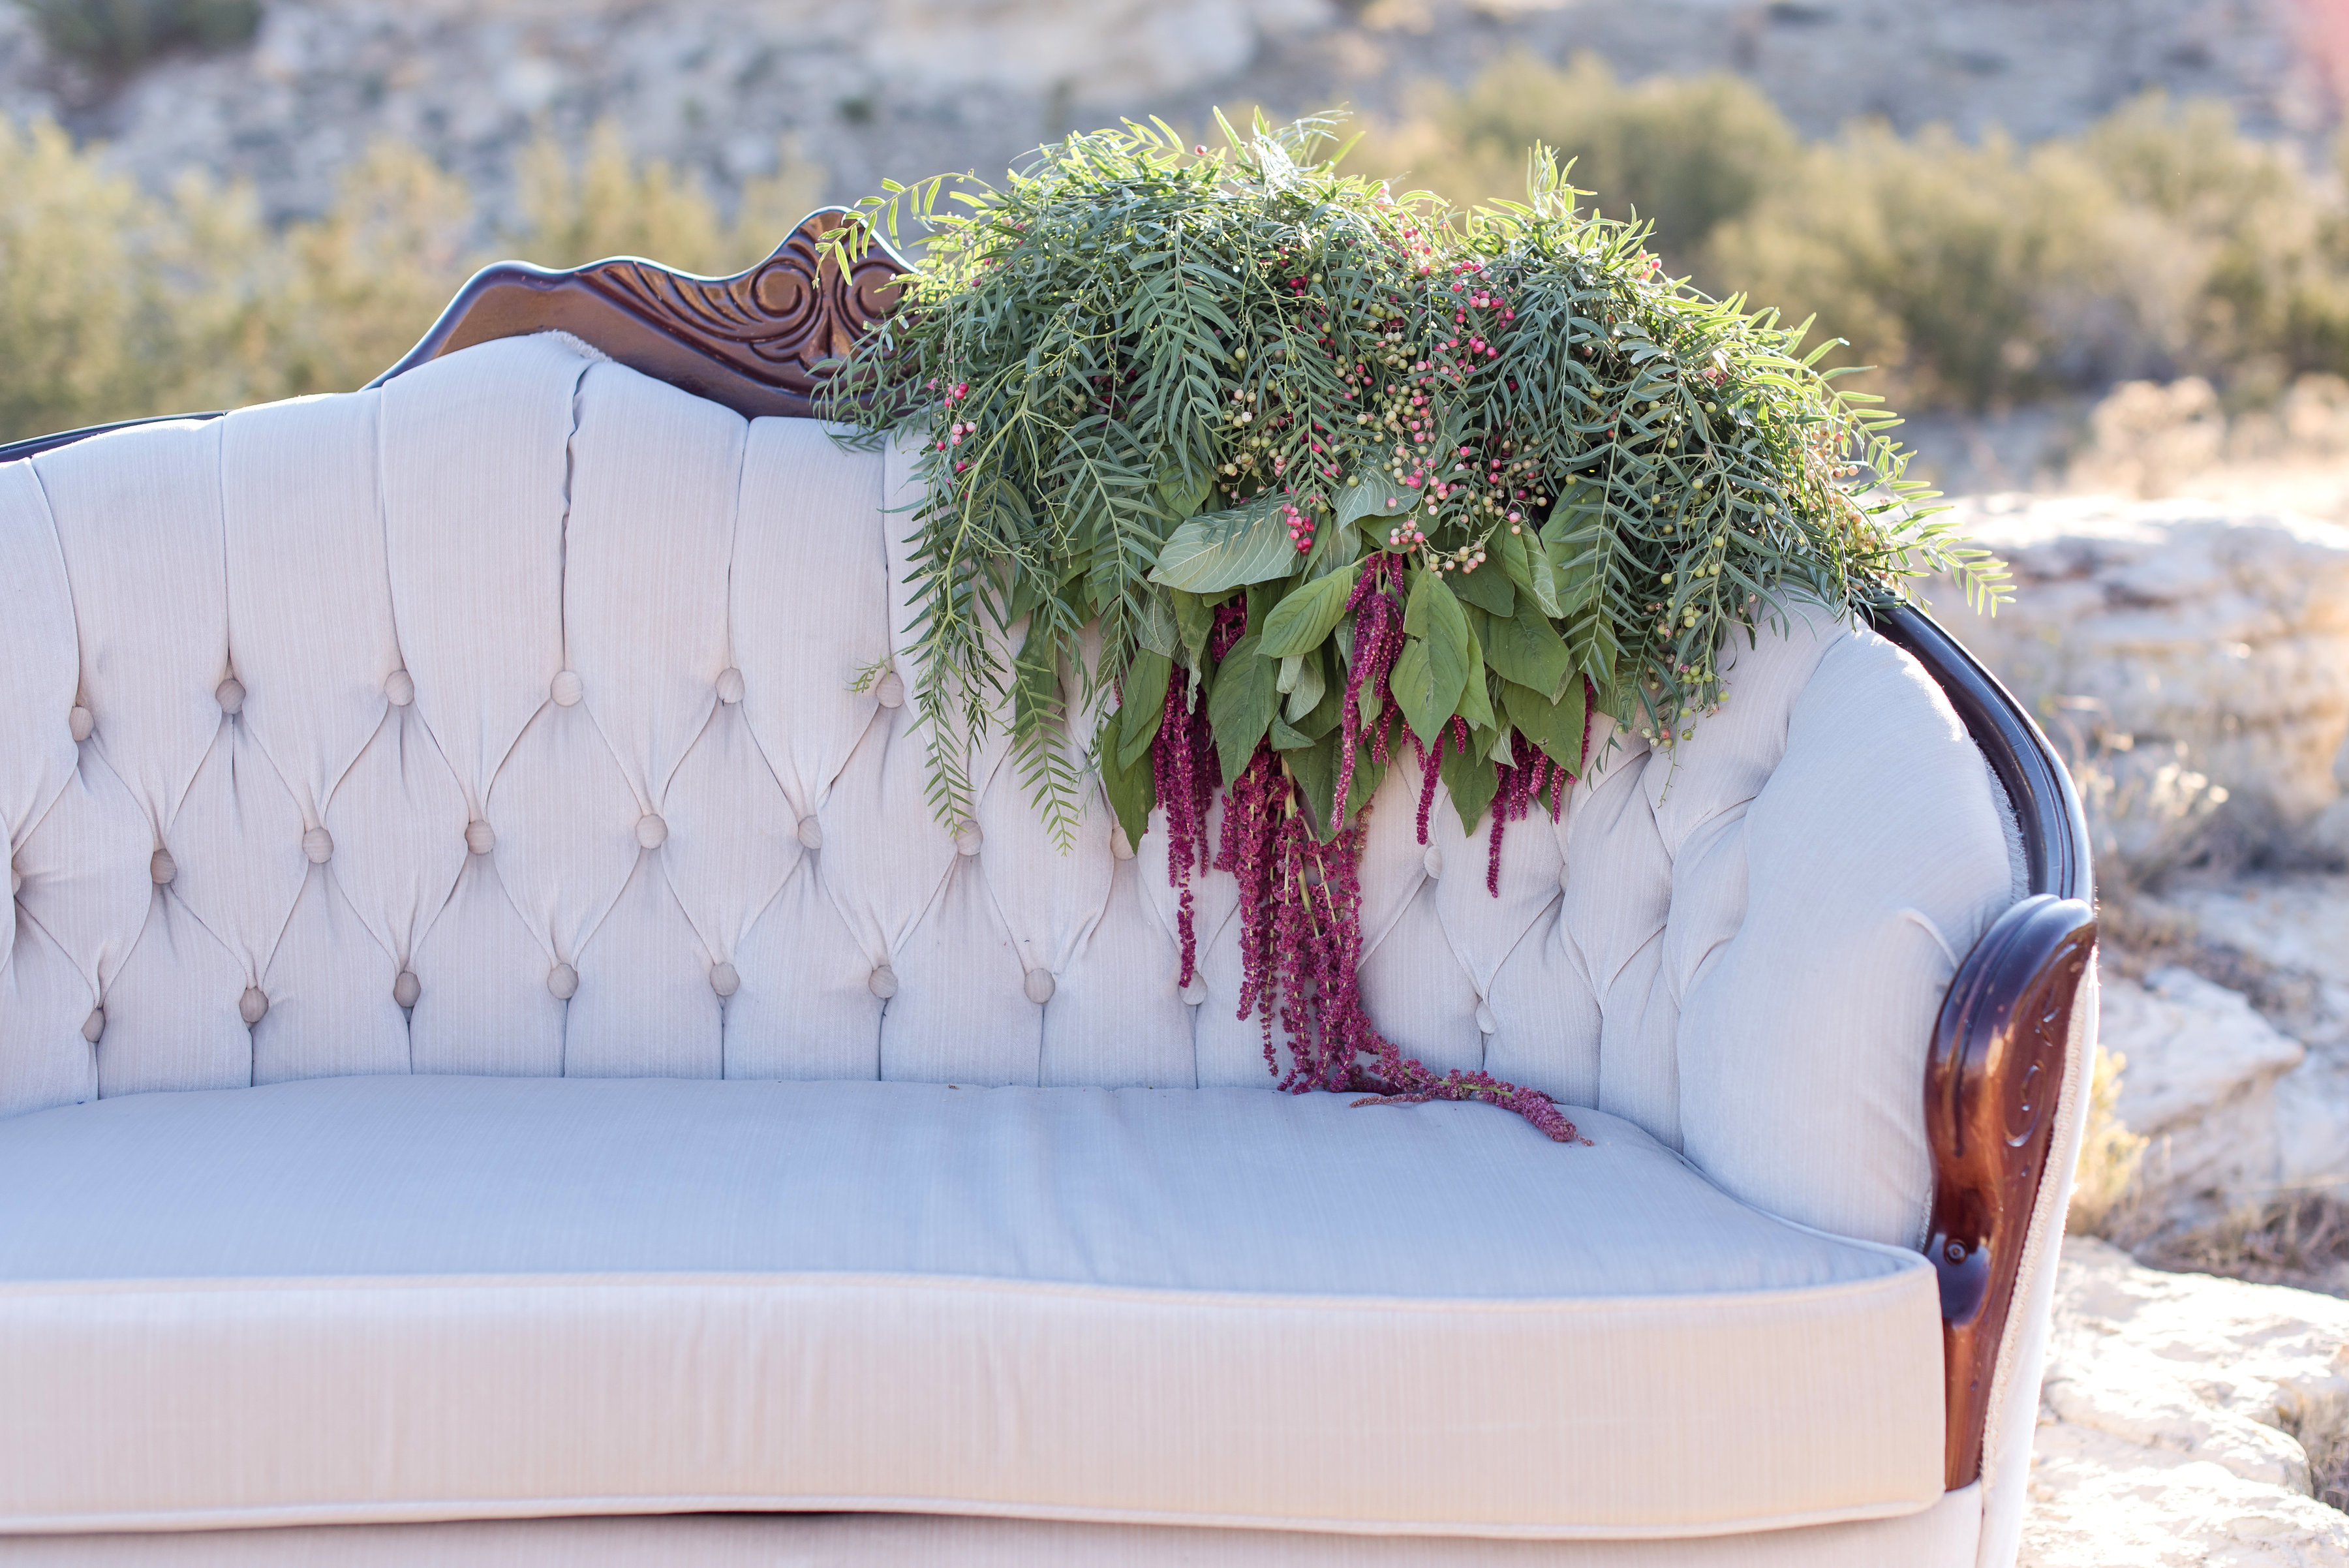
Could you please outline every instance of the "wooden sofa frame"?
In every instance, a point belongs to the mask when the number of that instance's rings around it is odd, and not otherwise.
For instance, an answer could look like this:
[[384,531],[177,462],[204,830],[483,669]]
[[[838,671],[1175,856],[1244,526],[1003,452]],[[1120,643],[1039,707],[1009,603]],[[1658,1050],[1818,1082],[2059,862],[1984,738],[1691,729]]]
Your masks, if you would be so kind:
[[[1958,1490],[1978,1478],[1992,1376],[2036,1200],[2047,1171],[2076,997],[2097,940],[2085,820],[2077,794],[2050,743],[2016,699],[1943,628],[1913,606],[1889,601],[1869,610],[1876,631],[1912,653],[1941,687],[2000,781],[2017,818],[2027,869],[2027,895],[1997,920],[1959,967],[1938,1017],[1928,1054],[1924,1111],[1936,1178],[1928,1249],[1939,1273],[1946,1374],[1945,1486]],[[824,367],[896,307],[905,263],[876,236],[838,234],[852,215],[838,208],[813,213],[763,263],[730,278],[687,275],[638,258],[616,258],[559,273],[512,261],[488,266],[470,280],[415,348],[371,386],[452,351],[502,337],[560,328],[636,369],[750,416],[810,417]],[[141,419],[0,445],[0,462],[27,457]],[[856,256],[845,272],[834,261],[835,244]]]

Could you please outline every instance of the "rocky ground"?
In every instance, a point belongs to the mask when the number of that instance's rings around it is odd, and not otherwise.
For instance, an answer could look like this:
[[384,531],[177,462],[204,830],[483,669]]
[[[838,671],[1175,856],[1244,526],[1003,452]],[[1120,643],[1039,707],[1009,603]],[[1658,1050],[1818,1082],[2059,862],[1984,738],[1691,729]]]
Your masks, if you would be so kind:
[[2021,1563],[2023,1568],[2349,1568],[2349,1517],[2311,1493],[2343,1501],[2344,1414],[2349,1405],[2349,1303],[2307,1292],[2149,1269],[2096,1238],[2072,1237],[2064,1243],[2055,1329],[2044,1380]]
[[2277,506],[2280,468],[2342,487],[2349,469],[2324,432],[2278,464],[2242,459],[2230,483],[2225,427],[2181,436],[2200,404],[2163,389],[2164,408],[2133,410],[2134,433],[2111,414],[2082,469],[2109,481],[2191,439],[2204,441],[2201,461],[2150,482],[2201,493],[2153,501],[2016,494],[1961,503],[1961,523],[2013,562],[2020,597],[1993,621],[1972,618],[1944,597],[1940,611],[2032,706],[2068,755],[2091,807],[2106,936],[2101,1040],[2123,1060],[2115,1116],[2143,1144],[2122,1200],[2065,1242],[2055,1332],[2044,1380],[2023,1563],[2040,1568],[2349,1564],[2349,528]]

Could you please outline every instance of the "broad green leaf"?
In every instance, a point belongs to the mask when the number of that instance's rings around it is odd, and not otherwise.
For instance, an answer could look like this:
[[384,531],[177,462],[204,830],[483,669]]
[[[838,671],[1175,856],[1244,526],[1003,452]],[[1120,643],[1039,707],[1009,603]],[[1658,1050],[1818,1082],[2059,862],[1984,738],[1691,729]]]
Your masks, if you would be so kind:
[[1157,487],[1159,499],[1167,517],[1178,523],[1195,516],[1212,493],[1214,482],[1212,471],[1203,467],[1199,474],[1186,484],[1179,473],[1162,479]]
[[1419,492],[1389,478],[1373,474],[1360,478],[1339,493],[1335,506],[1336,521],[1340,524],[1355,524],[1367,517],[1397,517],[1415,510],[1420,499]]
[[1579,776],[1584,765],[1582,751],[1586,722],[1587,688],[1579,680],[1571,681],[1565,696],[1554,703],[1544,694],[1511,681],[1504,685],[1504,708],[1519,732],[1570,774]]
[[[1342,679],[1324,681],[1316,699],[1309,708],[1300,711],[1293,695],[1288,710],[1288,722],[1301,732],[1317,737],[1340,726],[1343,716],[1343,683]],[[1321,660],[1309,659],[1309,663],[1318,663]]]
[[1554,545],[1568,538],[1587,537],[1605,526],[1605,493],[1599,486],[1585,479],[1575,478],[1565,482],[1547,520],[1538,535],[1544,545]]
[[1226,782],[1238,779],[1260,740],[1264,739],[1278,705],[1277,662],[1260,656],[1257,634],[1249,633],[1237,643],[1218,667],[1216,680],[1208,701],[1208,716]]
[[1182,524],[1162,547],[1149,580],[1195,594],[1209,595],[1284,576],[1292,569],[1298,552],[1279,514],[1279,496],[1268,494],[1233,509],[1196,516]]
[[1337,570],[1355,568],[1361,533],[1353,524],[1327,520],[1319,524],[1311,551],[1308,555],[1304,576],[1310,581]]
[[1134,629],[1139,647],[1171,659],[1181,649],[1181,630],[1165,592],[1144,590],[1143,612]]
[[1139,845],[1147,829],[1151,812],[1155,803],[1154,769],[1147,755],[1121,763],[1105,724],[1099,746],[1101,776],[1104,792],[1131,845]]
[[1456,711],[1473,725],[1489,730],[1497,723],[1489,698],[1485,655],[1472,628],[1469,631],[1464,662],[1468,673]]
[[1547,618],[1532,613],[1529,604],[1519,614],[1506,618],[1488,618],[1481,630],[1486,662],[1504,678],[1540,692],[1556,692],[1571,668],[1566,643]]
[[1514,613],[1516,606],[1515,589],[1506,575],[1488,567],[1474,572],[1447,573],[1444,581],[1460,599],[1484,609],[1494,616],[1506,617]]
[[1259,632],[1263,630],[1274,607],[1289,588],[1287,580],[1268,580],[1250,585],[1245,589],[1246,626],[1249,630]]
[[1431,745],[1456,710],[1468,681],[1464,645],[1454,645],[1448,641],[1411,637],[1407,640],[1390,674],[1389,686],[1406,722],[1423,744]]
[[1293,589],[1270,611],[1263,626],[1263,649],[1268,657],[1282,658],[1303,654],[1319,647],[1342,616],[1360,574],[1359,566],[1351,566]]
[[1288,693],[1287,713],[1291,722],[1297,722],[1320,704],[1327,690],[1324,657],[1317,650],[1301,657],[1297,680]]
[[1440,776],[1461,821],[1464,833],[1474,836],[1497,790],[1497,774],[1494,764],[1481,757],[1481,747],[1473,743],[1481,737],[1472,736],[1472,746],[1464,754],[1447,751],[1440,766]]
[[1325,736],[1304,747],[1284,752],[1282,760],[1291,777],[1298,783],[1302,801],[1318,838],[1326,843],[1330,836],[1331,798],[1335,791],[1339,737]]
[[1433,745],[1439,731],[1458,707],[1474,669],[1470,661],[1474,639],[1462,607],[1446,585],[1433,573],[1419,572],[1406,605],[1405,628],[1409,635],[1388,682],[1406,722],[1423,744]]
[[1135,654],[1123,682],[1116,742],[1117,760],[1120,766],[1129,766],[1147,751],[1163,723],[1167,688],[1173,670],[1170,659],[1155,652],[1145,650]]
[[1305,734],[1292,727],[1277,714],[1270,724],[1269,736],[1273,748],[1277,751],[1287,752],[1311,746],[1316,743],[1315,738]]
[[[1340,736],[1324,735],[1311,746],[1283,753],[1284,763],[1299,785],[1303,804],[1319,842],[1329,843],[1336,835],[1331,805],[1339,770]],[[1384,770],[1361,749],[1348,797],[1347,821],[1357,824],[1381,783]]]
[[1504,527],[1494,535],[1495,554],[1510,580],[1529,597],[1543,616],[1555,618],[1563,613],[1555,574],[1547,550],[1535,538],[1509,532]]
[[1213,606],[1198,595],[1174,589],[1166,595],[1175,619],[1183,648],[1195,668],[1203,663],[1206,647],[1212,629],[1214,615]]
[[1407,723],[1425,744],[1432,744],[1436,732],[1451,714],[1458,695],[1456,688],[1446,697],[1440,688],[1425,639],[1409,638],[1391,669],[1388,684]]
[[1456,623],[1464,639],[1467,630],[1465,617],[1458,600],[1442,576],[1423,569],[1414,572],[1412,588],[1406,599],[1404,629],[1408,635],[1429,636],[1431,626],[1448,619]]

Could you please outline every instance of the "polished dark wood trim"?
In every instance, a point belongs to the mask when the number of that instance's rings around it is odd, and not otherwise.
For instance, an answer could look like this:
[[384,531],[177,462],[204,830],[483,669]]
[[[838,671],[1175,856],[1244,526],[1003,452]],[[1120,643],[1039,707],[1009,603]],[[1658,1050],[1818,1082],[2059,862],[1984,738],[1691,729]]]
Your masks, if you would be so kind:
[[2071,1022],[2096,940],[2088,843],[2082,804],[2060,758],[2025,710],[1955,639],[1911,606],[1877,609],[1876,629],[1916,656],[1945,691],[2008,794],[2023,838],[2029,895],[1995,922],[1961,964],[1937,1019],[1927,1064],[1924,1115],[1936,1177],[1928,1251],[1939,1275],[1945,1366],[1945,1485],[1953,1490],[1972,1483],[1980,1471],[1991,1385],[2034,1209],[2046,1179],[2058,1105],[2066,1089],[2065,1066]]
[[1992,1376],[2034,1208],[2046,1176],[2074,1010],[2098,936],[2093,909],[2083,901],[2037,893],[2006,911],[1961,965],[1937,1020],[1927,1066],[1927,1128],[1936,1181],[1928,1251],[1940,1277],[1945,1363],[1945,1485],[1957,1490],[1978,1478]]
[[896,309],[906,264],[876,235],[867,234],[844,275],[829,251],[836,232],[855,221],[845,209],[826,208],[809,215],[765,261],[731,277],[709,278],[678,273],[646,260],[623,256],[558,273],[519,262],[501,262],[475,274],[412,351],[369,385],[374,387],[442,355],[496,338],[550,329],[564,329],[635,369],[750,416],[809,416],[827,362],[844,357],[861,336]]

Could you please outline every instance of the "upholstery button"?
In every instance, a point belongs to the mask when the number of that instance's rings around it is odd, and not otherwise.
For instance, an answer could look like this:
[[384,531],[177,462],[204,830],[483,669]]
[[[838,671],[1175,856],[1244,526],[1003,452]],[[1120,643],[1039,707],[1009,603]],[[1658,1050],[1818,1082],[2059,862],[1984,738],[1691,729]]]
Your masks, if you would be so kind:
[[1206,998],[1207,991],[1203,979],[1195,974],[1189,984],[1181,987],[1180,997],[1185,1003],[1195,1006],[1203,1003]]
[[875,997],[885,1001],[896,995],[898,986],[897,978],[889,964],[884,963],[875,966],[872,971],[869,981],[869,989]]
[[491,853],[497,842],[493,827],[484,819],[473,819],[467,826],[464,836],[470,852],[474,855],[484,856]]
[[326,863],[332,856],[334,846],[331,834],[323,826],[311,828],[305,832],[301,840],[304,852],[311,863],[320,865]]
[[1113,857],[1120,860],[1129,860],[1134,857],[1135,851],[1122,824],[1112,823],[1110,840]]
[[1023,991],[1028,1000],[1040,1006],[1049,1002],[1057,989],[1054,977],[1049,970],[1040,967],[1028,970],[1023,980]]
[[385,680],[384,691],[388,701],[395,707],[405,707],[413,702],[415,696],[415,686],[410,673],[403,668],[395,670]]
[[94,729],[94,719],[89,708],[77,703],[69,711],[68,719],[69,732],[75,742],[79,743],[88,741]]
[[559,1000],[568,1001],[575,994],[578,985],[578,975],[574,966],[566,962],[557,962],[550,971],[547,978],[547,985],[551,993]]
[[808,849],[820,850],[823,844],[823,835],[821,824],[812,813],[799,819],[795,835],[799,843]]
[[1475,1019],[1479,1031],[1485,1035],[1495,1034],[1497,1030],[1497,1023],[1487,1003],[1480,1000],[1475,1012]]
[[214,693],[219,706],[224,714],[234,715],[240,712],[244,703],[246,692],[240,680],[232,676],[221,681]]
[[1431,843],[1424,851],[1423,862],[1426,876],[1431,879],[1440,878],[1442,867],[1442,857],[1438,846]]
[[730,962],[722,961],[713,966],[710,974],[710,983],[715,993],[721,998],[730,998],[737,992],[740,983],[739,972]]
[[976,823],[967,824],[957,836],[956,841],[958,853],[965,857],[976,857],[980,851],[983,836],[981,831]]
[[584,687],[581,679],[575,671],[566,669],[558,672],[553,679],[550,689],[551,699],[559,706],[567,708],[578,704],[584,694]]
[[719,675],[716,684],[717,693],[721,702],[730,705],[739,704],[743,699],[745,689],[744,678],[739,668],[730,667]]
[[640,846],[647,849],[658,848],[666,840],[668,831],[665,821],[658,814],[647,813],[640,816],[636,827],[636,836]]
[[243,1021],[248,1027],[255,1025],[265,1016],[269,1007],[269,1001],[265,993],[257,986],[247,986],[242,994],[239,1003],[239,1012]]
[[176,865],[168,848],[158,847],[150,857],[150,879],[156,886],[168,886],[176,879]]
[[1558,875],[1558,880],[1562,890],[1570,888],[1570,867],[1561,864]]
[[92,1044],[98,1044],[106,1026],[106,1016],[102,1008],[93,1008],[85,1020],[81,1029],[82,1035],[86,1042]]
[[881,708],[896,709],[903,705],[905,694],[904,682],[899,675],[893,670],[882,677],[874,688],[876,699]]
[[420,995],[420,982],[412,971],[402,969],[395,978],[392,993],[396,1004],[404,1009],[414,1008]]

